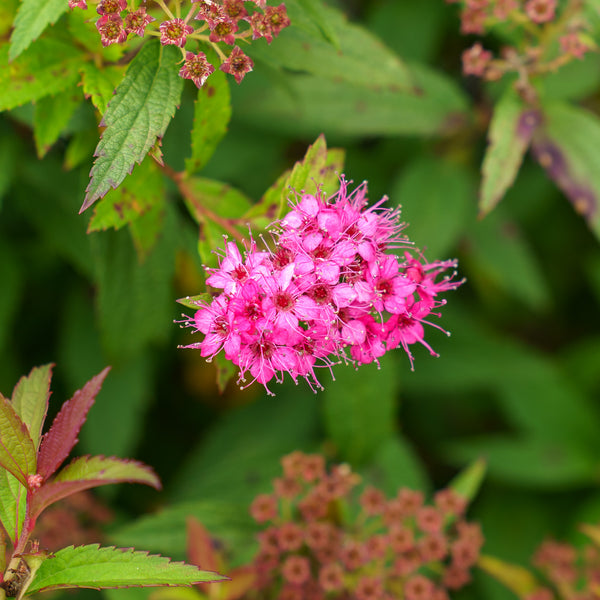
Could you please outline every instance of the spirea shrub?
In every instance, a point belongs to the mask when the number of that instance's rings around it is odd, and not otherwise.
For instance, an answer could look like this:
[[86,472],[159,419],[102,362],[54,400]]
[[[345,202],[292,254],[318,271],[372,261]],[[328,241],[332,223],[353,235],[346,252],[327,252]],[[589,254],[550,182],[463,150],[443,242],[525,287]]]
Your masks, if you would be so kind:
[[424,326],[446,302],[437,298],[440,292],[456,289],[462,282],[455,279],[456,260],[428,262],[403,233],[404,224],[400,223],[400,210],[384,207],[386,197],[369,208],[366,182],[350,193],[347,182],[342,176],[338,192],[327,199],[320,188],[315,194],[302,193],[285,217],[272,226],[273,245],[259,245],[252,238],[242,256],[235,242],[227,242],[216,269],[207,268],[207,284],[218,291],[208,300],[197,300],[198,311],[183,324],[205,335],[204,339],[184,347],[198,349],[209,361],[221,352],[239,368],[239,383],[259,381],[271,393],[267,385],[273,379],[280,383],[287,372],[295,382],[304,377],[313,389],[322,387],[315,370],[345,361],[358,365],[375,362],[388,351],[400,347],[407,353],[412,368],[413,360],[410,346],[418,342],[437,355],[426,340]]
[[258,495],[251,506],[251,514],[264,528],[259,534],[260,548],[254,564],[258,597],[291,600],[343,599],[348,600],[443,600],[448,598],[447,591],[461,588],[471,579],[470,570],[477,560],[483,541],[479,525],[465,521],[466,500],[450,488],[436,492],[432,505],[426,503],[422,492],[403,488],[391,499],[376,487],[367,487],[357,496],[356,490],[361,478],[346,465],[337,465],[328,470],[322,455],[307,455],[297,451],[282,458],[283,476],[275,480],[273,493]]

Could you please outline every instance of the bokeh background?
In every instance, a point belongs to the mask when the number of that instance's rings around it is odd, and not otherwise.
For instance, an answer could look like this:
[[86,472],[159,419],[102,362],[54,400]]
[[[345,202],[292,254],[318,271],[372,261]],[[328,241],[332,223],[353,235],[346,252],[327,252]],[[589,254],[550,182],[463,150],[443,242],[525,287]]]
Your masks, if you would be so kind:
[[[401,350],[355,372],[350,366],[338,366],[334,382],[324,373],[325,392],[315,394],[305,385],[273,386],[277,396],[269,398],[258,384],[240,392],[232,381],[222,394],[217,389],[215,368],[193,351],[177,348],[196,339],[177,325],[183,309],[174,300],[203,291],[203,260],[197,253],[198,229],[174,189],[169,189],[164,225],[156,246],[141,261],[127,228],[86,234],[91,213],[78,214],[93,157],[71,170],[64,168],[70,141],[75,133],[88,131],[92,150],[98,135],[91,105],[77,112],[61,139],[41,161],[37,159],[31,131],[34,107],[28,104],[0,116],[0,389],[7,397],[20,376],[37,364],[56,363],[51,406],[54,410],[106,364],[113,367],[80,435],[79,452],[134,457],[154,466],[165,484],[161,494],[135,485],[100,490],[96,497],[114,516],[101,526],[105,541],[185,557],[185,516],[193,513],[222,541],[234,566],[253,554],[253,526],[246,511],[250,502],[279,472],[279,457],[292,450],[321,451],[332,461],[347,461],[368,480],[391,493],[404,484],[431,492],[442,487],[462,468],[480,456],[488,461],[486,478],[469,516],[480,521],[487,541],[483,552],[526,565],[538,544],[549,535],[578,543],[577,523],[600,520],[600,247],[597,239],[536,162],[527,156],[515,183],[497,209],[484,219],[477,219],[477,192],[489,118],[499,87],[461,76],[460,54],[473,40],[460,35],[457,7],[437,0],[357,0],[337,4],[347,17],[397,53],[429,88],[424,100],[310,71],[275,64],[294,41],[286,29],[271,46],[256,44],[255,69],[240,86],[232,85],[232,120],[227,134],[201,175],[234,185],[255,200],[324,132],[328,146],[346,149],[346,176],[358,183],[368,179],[371,200],[388,195],[392,205],[402,204],[408,234],[430,259],[459,258],[459,274],[468,281],[457,291],[448,293],[440,324],[451,336],[429,327],[426,339],[441,356],[433,359],[423,347],[415,350],[415,372]],[[554,76],[554,93],[600,113],[600,60],[594,53]],[[187,153],[195,90],[191,84],[162,144],[166,163],[181,169]],[[514,599],[513,594],[480,573],[460,598]],[[147,591],[104,592],[110,596],[149,596]]]

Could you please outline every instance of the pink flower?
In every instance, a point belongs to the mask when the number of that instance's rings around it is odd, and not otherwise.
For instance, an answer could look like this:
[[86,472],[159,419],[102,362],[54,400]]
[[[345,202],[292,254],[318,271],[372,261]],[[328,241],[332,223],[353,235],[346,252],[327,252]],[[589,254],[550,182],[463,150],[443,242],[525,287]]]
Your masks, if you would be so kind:
[[87,0],[69,0],[68,2],[69,8],[74,9],[74,8],[78,8],[87,9]]
[[473,75],[482,77],[492,58],[492,54],[489,50],[484,50],[481,44],[478,42],[462,53],[463,73],[466,75]]
[[[318,189],[317,194],[303,194],[284,218],[273,225],[274,249],[259,252],[253,239],[243,253],[230,241],[219,254],[219,267],[208,271],[207,285],[216,290],[212,303],[201,305],[192,319],[183,323],[205,335],[203,341],[187,346],[200,349],[202,355],[211,358],[223,349],[226,357],[240,368],[239,382],[249,376],[266,387],[271,380],[282,381],[286,372],[295,381],[302,376],[313,389],[322,387],[316,375],[317,368],[331,369],[335,364],[350,357],[359,365],[376,361],[389,350],[402,346],[413,364],[410,345],[419,342],[435,354],[424,338],[424,325],[432,312],[445,304],[436,298],[439,293],[454,289],[463,283],[444,273],[456,266],[455,260],[429,263],[413,250],[403,233],[399,210],[385,208],[380,202],[368,208],[365,183],[349,194],[346,180],[341,178],[339,191],[327,200]],[[385,253],[391,249],[404,249],[404,257]]]
[[175,45],[182,48],[185,46],[187,39],[187,35],[192,34],[194,30],[194,28],[188,25],[181,19],[176,18],[169,21],[163,21],[159,27],[161,33],[160,42],[164,45]]
[[145,8],[142,7],[137,10],[126,15],[125,20],[125,30],[129,33],[134,33],[143,38],[146,26],[157,19],[147,14]]
[[236,22],[228,18],[224,18],[210,23],[211,32],[209,38],[211,42],[217,42],[222,41],[229,45],[235,45],[235,33],[239,30]]
[[191,79],[198,88],[202,87],[209,75],[214,72],[214,66],[208,62],[205,54],[202,51],[195,55],[191,52],[187,52],[185,60],[183,65],[179,72],[179,76],[185,79]]
[[238,46],[235,46],[227,59],[221,64],[220,69],[224,72],[234,76],[238,85],[248,72],[252,71],[254,64],[251,58],[246,55]]
[[127,38],[127,33],[124,28],[122,18],[117,14],[108,14],[99,18],[96,24],[99,33],[100,33],[102,45],[106,47],[115,43],[123,43]]
[[534,23],[539,24],[551,21],[554,17],[557,3],[556,0],[528,0],[525,6],[525,12]]
[[121,12],[127,8],[127,0],[101,0],[96,9],[99,15],[106,15],[113,14],[120,15]]

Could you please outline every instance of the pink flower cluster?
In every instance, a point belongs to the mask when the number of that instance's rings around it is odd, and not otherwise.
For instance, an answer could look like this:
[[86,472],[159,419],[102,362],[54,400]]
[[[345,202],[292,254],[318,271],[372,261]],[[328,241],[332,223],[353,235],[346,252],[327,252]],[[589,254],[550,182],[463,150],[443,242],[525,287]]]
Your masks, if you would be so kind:
[[[524,42],[501,48],[500,56],[494,57],[491,51],[484,49],[481,43],[477,42],[462,53],[463,73],[483,78],[491,81],[499,79],[507,73],[517,71],[522,75],[525,70],[530,76],[554,71],[574,59],[582,59],[591,48],[586,43],[588,36],[586,30],[590,26],[586,19],[582,4],[573,7],[571,11],[566,11],[557,19],[558,0],[463,0],[461,8],[461,33],[483,35],[499,25],[504,25],[512,31],[521,32]],[[553,22],[552,36],[548,36],[548,29],[544,25]]]
[[[180,14],[182,9],[180,0],[174,3],[175,15],[169,7],[169,0],[156,0],[157,7],[163,14],[157,11],[159,26],[149,34],[160,36],[160,44],[177,46],[182,49],[183,64],[178,75],[186,79],[191,79],[199,88],[203,85],[210,74],[214,73],[214,66],[209,63],[204,52],[195,53],[184,49],[189,40],[203,42],[213,46],[221,61],[220,69],[234,77],[238,83],[253,69],[253,61],[236,44],[237,40],[265,38],[269,45],[282,29],[290,25],[284,3],[276,7],[266,5],[267,0],[192,0],[186,15],[182,19]],[[126,0],[97,0],[97,12],[100,16],[96,24],[103,46],[125,43],[129,35],[144,37],[147,27],[158,20],[147,12],[146,1]],[[87,0],[67,0],[71,8],[87,9]],[[234,46],[228,57],[218,43]],[[194,27],[190,23],[200,21]]]
[[[367,207],[366,182],[348,194],[348,182],[342,177],[338,193],[326,200],[320,190],[315,194],[304,194],[273,230],[274,249],[259,249],[253,240],[243,256],[234,242],[228,242],[217,269],[208,269],[207,285],[222,291],[209,302],[198,301],[195,316],[185,320],[184,325],[206,334],[203,340],[185,347],[198,349],[210,360],[223,349],[226,357],[240,368],[239,382],[245,382],[247,375],[266,386],[274,378],[280,383],[286,371],[294,381],[303,376],[312,388],[322,388],[315,373],[316,366],[329,367],[343,360],[362,364],[374,362],[387,351],[402,346],[413,363],[409,345],[419,342],[435,354],[425,340],[423,323],[445,302],[436,299],[438,293],[458,287],[462,282],[453,279],[455,273],[438,277],[456,266],[456,261],[426,262],[401,232],[405,225],[399,223],[400,210],[382,207],[385,198],[373,206]],[[402,257],[386,251],[399,248],[405,251]]]
[[463,519],[467,501],[450,488],[436,492],[432,505],[427,505],[421,492],[403,488],[390,500],[378,488],[366,487],[357,499],[354,492],[361,479],[346,465],[335,465],[328,472],[322,455],[307,455],[297,451],[282,458],[283,477],[274,480],[274,493],[257,495],[250,509],[252,517],[265,527],[259,534],[259,551],[253,565],[256,577],[253,588],[263,593],[259,597],[296,600],[449,600],[448,591],[460,589],[471,580],[470,571],[478,559],[483,540],[480,527]]

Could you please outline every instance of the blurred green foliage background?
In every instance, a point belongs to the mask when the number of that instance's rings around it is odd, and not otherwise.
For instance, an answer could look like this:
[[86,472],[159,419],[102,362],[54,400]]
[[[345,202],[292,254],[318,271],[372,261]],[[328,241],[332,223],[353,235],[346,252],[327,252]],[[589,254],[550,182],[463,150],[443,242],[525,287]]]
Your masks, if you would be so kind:
[[[231,382],[222,396],[216,388],[214,368],[192,351],[176,347],[194,340],[174,323],[182,313],[174,299],[202,291],[202,258],[197,253],[198,226],[190,219],[174,188],[167,185],[164,222],[156,244],[141,261],[128,229],[86,233],[91,213],[79,214],[98,132],[91,104],[80,104],[53,150],[38,161],[32,135],[33,103],[5,112],[0,119],[0,388],[7,396],[21,374],[40,364],[55,362],[54,407],[109,363],[113,368],[81,434],[80,452],[134,457],[154,466],[166,486],[162,494],[135,486],[100,492],[118,518],[107,530],[108,542],[162,552],[180,559],[185,555],[185,517],[192,513],[225,542],[234,565],[251,556],[253,529],[246,506],[279,472],[279,457],[292,450],[322,451],[333,461],[348,461],[368,480],[390,493],[403,484],[431,491],[443,486],[462,467],[481,455],[489,462],[485,483],[470,512],[481,521],[487,541],[483,552],[526,565],[536,547],[548,534],[576,540],[576,524],[600,518],[600,247],[595,236],[536,162],[527,156],[516,181],[499,207],[483,220],[477,218],[477,193],[489,119],[498,88],[460,74],[460,54],[470,41],[459,35],[457,8],[438,0],[356,0],[339,4],[350,20],[379,38],[428,84],[424,103],[386,88],[285,63],[297,42],[292,26],[270,46],[255,44],[255,69],[240,86],[231,85],[232,119],[226,135],[201,175],[231,184],[257,201],[283,170],[293,165],[321,132],[330,146],[346,149],[346,176],[358,183],[367,178],[372,201],[387,193],[393,205],[401,204],[409,235],[431,260],[457,257],[466,284],[448,296],[441,324],[452,337],[430,328],[427,339],[441,357],[434,360],[425,349],[416,349],[415,373],[401,351],[384,358],[381,368],[338,366],[334,383],[324,374],[325,392],[314,395],[307,386],[283,385],[269,399],[258,385],[240,393]],[[600,71],[596,53],[553,77],[558,92],[600,114]],[[195,89],[190,85],[162,143],[166,163],[181,169],[188,152]],[[515,596],[482,574],[460,597],[499,600]],[[64,168],[74,135],[89,151],[75,169]],[[147,591],[106,592],[109,596],[144,595]]]

